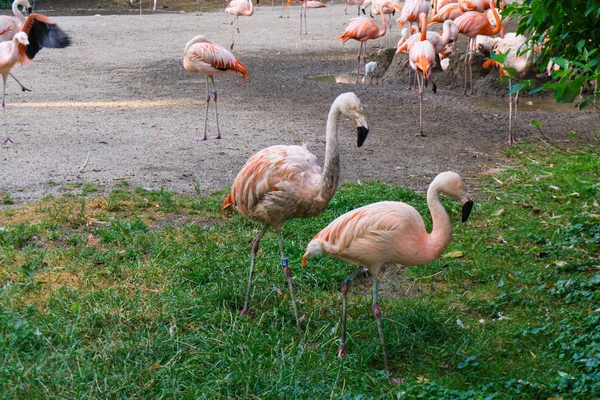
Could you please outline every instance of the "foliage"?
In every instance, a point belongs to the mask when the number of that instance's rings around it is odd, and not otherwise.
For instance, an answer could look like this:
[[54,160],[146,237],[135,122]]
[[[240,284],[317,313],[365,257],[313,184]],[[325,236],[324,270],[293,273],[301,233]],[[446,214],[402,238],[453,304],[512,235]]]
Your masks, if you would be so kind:
[[283,227],[284,243],[293,270],[299,308],[304,317],[306,350],[299,346],[294,318],[279,261],[277,236],[270,231],[263,239],[258,257],[251,312],[256,320],[238,316],[244,301],[250,245],[259,227],[238,215],[226,217],[218,211],[225,192],[207,196],[181,197],[170,191],[120,188],[104,195],[75,184],[76,192],[21,207],[11,206],[0,213],[0,392],[4,398],[146,398],[169,397],[200,398],[276,398],[537,399],[560,398],[594,399],[600,397],[600,204],[600,170],[597,153],[588,147],[575,154],[523,144],[505,150],[512,165],[492,175],[481,176],[470,187],[478,202],[467,224],[459,224],[460,208],[454,201],[443,200],[455,227],[450,256],[395,276],[391,266],[383,273],[381,305],[392,371],[406,383],[392,387],[385,378],[377,329],[371,314],[370,277],[360,275],[350,291],[348,356],[341,360],[335,355],[340,331],[340,284],[354,267],[326,257],[311,259],[304,270],[298,262],[310,238],[332,219],[351,209],[379,200],[401,200],[416,206],[430,226],[424,195],[375,182],[343,184],[324,214],[314,219],[291,221]]
[[[513,15],[519,19],[519,23],[517,33],[531,35],[532,46],[538,45],[542,47],[537,61],[544,70],[550,61],[560,66],[560,70],[554,71],[552,75],[554,80],[543,85],[543,89],[553,91],[555,99],[560,102],[568,103],[573,102],[580,93],[584,84],[594,84],[600,77],[600,2],[596,1],[578,0],[556,1],[550,0],[524,0],[520,2],[513,2],[502,14],[506,16]],[[597,92],[589,96],[580,104],[581,108],[591,105],[590,100],[599,96]]]

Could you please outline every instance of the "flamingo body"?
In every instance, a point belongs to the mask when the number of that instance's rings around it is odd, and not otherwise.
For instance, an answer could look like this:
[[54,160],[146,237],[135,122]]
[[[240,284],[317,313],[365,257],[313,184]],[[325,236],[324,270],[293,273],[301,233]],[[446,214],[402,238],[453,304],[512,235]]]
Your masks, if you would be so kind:
[[428,24],[438,23],[442,23],[447,20],[454,20],[466,12],[475,10],[475,7],[469,3],[450,3],[440,8],[436,14],[428,21]]
[[339,147],[337,133],[337,121],[342,114],[351,119],[358,130],[358,147],[362,145],[368,134],[368,128],[360,101],[354,93],[345,93],[338,96],[332,104],[327,121],[326,136],[326,151],[324,167],[318,165],[316,157],[307,150],[305,146],[273,146],[258,152],[249,159],[238,174],[222,206],[223,210],[233,208],[248,218],[265,224],[263,229],[253,241],[248,284],[242,316],[248,312],[254,265],[260,240],[269,227],[274,227],[277,231],[279,241],[282,266],[286,277],[299,333],[301,330],[288,261],[284,254],[281,227],[285,221],[295,218],[308,218],[318,214],[324,210],[337,189],[339,178]]
[[399,382],[390,372],[381,320],[381,310],[378,305],[378,276],[383,264],[392,262],[410,266],[425,265],[438,258],[450,242],[452,231],[450,219],[440,201],[440,192],[460,201],[463,205],[462,219],[464,223],[469,217],[473,204],[462,178],[456,173],[450,171],[439,174],[431,183],[427,192],[427,201],[433,221],[432,233],[427,232],[421,215],[410,205],[400,202],[385,201],[368,205],[343,214],[315,235],[308,245],[302,259],[303,266],[312,257],[326,255],[359,266],[342,284],[342,334],[338,354],[343,357],[346,353],[346,331],[347,293],[352,280],[363,267],[367,268],[373,276],[373,311],[377,324],[388,378],[394,383]]
[[209,39],[202,35],[198,35],[188,42],[184,50],[184,68],[190,72],[202,74],[206,76],[211,76],[229,73],[239,73],[245,83],[249,75],[244,65],[229,51],[223,47],[210,41]]

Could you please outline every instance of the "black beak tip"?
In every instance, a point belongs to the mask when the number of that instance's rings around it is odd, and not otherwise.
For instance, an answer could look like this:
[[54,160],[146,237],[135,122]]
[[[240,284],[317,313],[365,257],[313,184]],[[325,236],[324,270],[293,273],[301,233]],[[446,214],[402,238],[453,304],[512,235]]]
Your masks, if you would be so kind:
[[27,8],[27,13],[30,14],[33,12],[33,8],[32,7],[28,7],[30,8]]
[[365,14],[366,16],[366,13],[364,9],[361,9],[361,10],[364,16]]
[[361,126],[357,128],[357,135],[358,133],[357,140],[357,146],[360,147],[362,146],[366,139],[368,135],[369,130],[366,128],[362,126]]
[[472,200],[468,200],[463,206],[462,209],[462,221],[463,223],[467,221],[472,210],[474,203]]

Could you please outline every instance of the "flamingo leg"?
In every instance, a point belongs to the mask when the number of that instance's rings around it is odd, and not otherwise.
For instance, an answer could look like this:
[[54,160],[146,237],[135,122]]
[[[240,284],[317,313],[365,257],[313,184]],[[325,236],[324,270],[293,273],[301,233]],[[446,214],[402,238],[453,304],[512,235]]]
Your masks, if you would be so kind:
[[357,68],[356,83],[358,83],[359,78],[360,64],[361,54],[364,42],[360,42],[360,45],[357,60]]
[[5,130],[7,137],[7,139],[2,143],[5,147],[13,143],[11,140],[8,136],[7,119],[6,114],[5,97],[5,93],[6,81],[7,77],[3,77],[3,88],[2,101],[2,105],[4,117],[5,126]]
[[304,5],[303,3],[304,14],[304,18],[305,32],[304,34],[307,35],[307,9]]
[[31,91],[31,89],[25,87],[13,74],[9,72],[9,75],[20,85],[23,92],[28,91],[32,92]]
[[211,76],[211,78],[213,89],[214,100],[215,108],[215,112],[216,122],[218,134],[216,138],[217,139],[221,139],[221,135],[218,117],[218,113],[217,96],[216,86],[215,85],[213,76]]
[[508,138],[506,143],[510,145],[511,144],[512,132],[512,119],[513,111],[512,113],[513,105],[513,97],[511,93],[512,83],[510,78],[509,81],[509,125],[508,129],[509,133]]
[[[471,49],[469,52],[469,71],[470,89],[470,95],[473,96],[473,87],[472,68],[472,56],[473,52]],[[475,42],[473,38],[473,45],[474,43]]]
[[139,7],[140,17],[142,14],[142,4],[141,0],[139,2]]
[[247,290],[245,298],[244,306],[240,314],[242,316],[248,313],[248,309],[250,298],[254,267],[255,263],[256,256],[258,252],[260,240],[269,228],[269,225],[265,225],[253,241],[252,244],[252,250],[251,257],[249,274]]
[[210,98],[210,92],[208,80],[208,78],[205,74],[206,94],[206,105],[205,116],[204,133],[204,137],[200,140],[205,141],[207,140],[207,129],[208,117]]
[[419,89],[420,111],[419,132],[418,136],[425,136],[423,133],[423,75],[418,72],[420,71],[416,71],[415,74],[417,77],[418,85]]
[[358,266],[352,273],[342,284],[342,329],[340,342],[340,346],[338,350],[338,357],[342,357],[346,356],[346,330],[347,308],[347,294],[352,281],[356,276],[359,272],[363,270],[363,266]]
[[281,233],[281,229],[277,229],[277,232],[280,250],[282,268],[287,281],[288,287],[292,301],[292,305],[295,316],[298,332],[299,332],[300,340],[302,340],[302,331],[298,312],[295,294],[291,277],[291,270],[288,264],[288,260],[284,254],[283,242]]
[[384,335],[381,318],[381,310],[378,304],[378,278],[373,276],[373,298],[372,309],[376,322],[381,342],[384,359],[385,367],[385,371],[387,376],[391,383],[395,384],[399,384],[403,382],[403,380],[393,376],[390,371],[388,358],[385,344]]
[[230,48],[232,51],[234,47],[234,35],[233,24],[237,17],[235,17],[230,23],[231,27],[232,25],[231,34],[231,39],[232,37]]
[[471,39],[469,39],[467,46],[467,51],[465,55],[465,62],[464,69],[465,67],[464,78],[464,94],[466,97],[467,91],[467,75],[468,59],[470,51]]
[[302,11],[302,6],[301,4],[300,11],[300,35],[302,35],[302,21],[303,15],[302,13],[303,9]]

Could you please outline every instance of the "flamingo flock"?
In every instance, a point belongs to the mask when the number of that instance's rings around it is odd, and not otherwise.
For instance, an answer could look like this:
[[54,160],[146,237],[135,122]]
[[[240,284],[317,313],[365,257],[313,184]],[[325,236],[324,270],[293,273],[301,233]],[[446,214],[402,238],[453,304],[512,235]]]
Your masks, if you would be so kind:
[[[289,219],[310,218],[323,213],[334,196],[340,182],[341,165],[339,131],[347,130],[341,117],[348,118],[356,130],[358,148],[363,145],[369,132],[365,108],[356,93],[348,92],[338,95],[332,102],[325,125],[325,156],[322,167],[305,145],[274,145],[254,153],[240,169],[222,205],[222,211],[235,211],[250,220],[263,225],[251,244],[248,278],[241,316],[251,316],[252,287],[260,242],[270,227],[276,231],[279,244],[280,263],[289,291],[299,338],[303,340],[302,320],[292,279],[292,268],[284,246],[282,227]],[[372,309],[380,339],[386,375],[394,385],[403,381],[393,375],[385,343],[378,289],[378,277],[383,264],[393,262],[408,266],[420,266],[430,263],[439,257],[449,244],[452,236],[452,222],[440,200],[442,194],[459,201],[462,207],[462,222],[467,221],[473,207],[473,201],[462,178],[456,173],[449,171],[437,174],[427,190],[427,202],[433,223],[431,232],[427,232],[422,216],[410,205],[393,201],[374,203],[348,212],[321,229],[308,243],[302,261],[302,267],[313,257],[326,255],[357,266],[342,284],[342,323],[338,357],[347,356],[347,295],[352,282],[362,270],[367,269],[373,277]],[[470,95],[473,91],[471,64],[473,52],[477,50],[478,36],[494,36],[506,28],[493,0],[443,1],[406,0],[403,5],[393,0],[353,0],[366,15],[365,8],[370,5],[372,15],[380,14],[380,24],[368,16],[353,17],[337,39],[343,43],[353,40],[359,42],[355,85],[360,81],[362,63],[364,85],[369,77],[372,81],[378,66],[376,62],[366,63],[368,41],[383,37],[391,31],[387,23],[396,12],[402,37],[396,48],[396,54],[405,53],[418,82],[419,110],[419,136],[424,136],[423,119],[424,88],[431,82],[435,94],[432,72],[438,63],[451,57],[460,33],[468,38],[465,66],[464,95],[470,79]],[[230,21],[232,38],[229,50],[200,34],[196,35],[183,47],[183,66],[187,72],[204,75],[205,87],[204,134],[200,141],[207,141],[210,103],[214,102],[214,115],[216,123],[216,139],[221,139],[215,75],[237,75],[245,84],[250,75],[246,67],[234,54],[234,21],[239,35],[239,16],[251,17],[255,11],[252,0],[231,0],[224,11],[235,18]],[[15,0],[12,7],[15,18],[0,17],[0,69],[3,79],[3,107],[7,137],[5,145],[14,143],[8,137],[5,103],[7,77],[16,63],[29,63],[43,47],[64,48],[71,44],[71,37],[48,18],[39,14],[31,14],[26,19],[19,7],[32,12],[28,0]],[[492,51],[508,54],[506,63],[488,62],[484,66],[497,66],[504,74],[504,68],[509,67],[521,74],[531,69],[533,57],[520,51],[526,44],[526,38],[509,33],[493,40]],[[515,144],[518,92],[514,99],[510,96],[508,144]],[[300,34],[306,36],[306,8],[326,8],[316,0],[300,0]],[[434,32],[430,26],[442,22],[442,32]],[[316,124],[312,129],[321,130]]]

